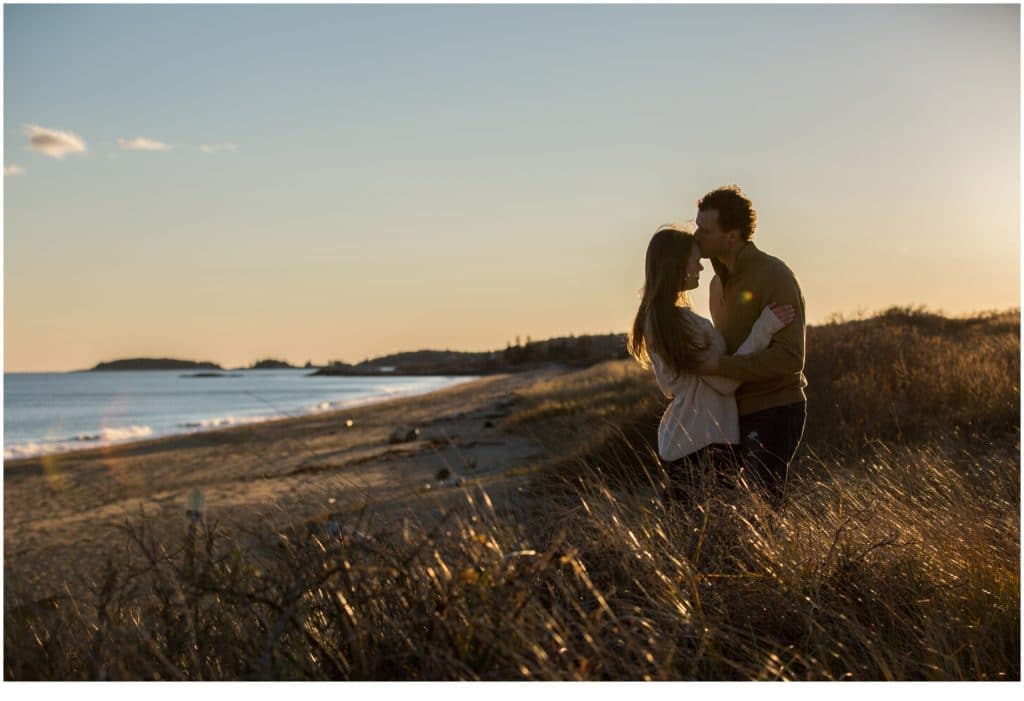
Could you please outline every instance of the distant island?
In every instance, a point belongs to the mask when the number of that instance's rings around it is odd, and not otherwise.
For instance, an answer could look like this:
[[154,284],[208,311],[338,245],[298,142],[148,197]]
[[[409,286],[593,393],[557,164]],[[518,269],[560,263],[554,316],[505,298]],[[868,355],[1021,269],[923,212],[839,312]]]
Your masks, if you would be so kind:
[[295,367],[288,362],[274,359],[266,359],[255,362],[252,369],[295,369]]
[[200,362],[162,358],[131,358],[99,363],[89,371],[156,370],[224,370],[220,365],[209,362]]

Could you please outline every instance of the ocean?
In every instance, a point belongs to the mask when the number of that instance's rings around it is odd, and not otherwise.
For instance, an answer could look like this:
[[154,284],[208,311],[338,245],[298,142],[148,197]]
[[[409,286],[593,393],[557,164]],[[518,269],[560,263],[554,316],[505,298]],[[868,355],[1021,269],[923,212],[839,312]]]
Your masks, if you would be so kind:
[[225,371],[221,377],[193,377],[195,370],[82,372],[78,373],[5,373],[3,392],[4,460],[118,444],[133,441],[332,411],[388,399],[431,392],[476,378],[472,377],[378,377],[310,376],[311,369]]

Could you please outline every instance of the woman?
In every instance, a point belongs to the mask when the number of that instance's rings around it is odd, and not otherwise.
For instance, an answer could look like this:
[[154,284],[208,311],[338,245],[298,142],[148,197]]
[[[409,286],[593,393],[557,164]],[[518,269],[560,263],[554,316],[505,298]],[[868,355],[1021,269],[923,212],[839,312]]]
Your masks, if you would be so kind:
[[[738,414],[734,394],[740,382],[723,377],[695,375],[695,354],[712,344],[719,353],[726,353],[725,341],[709,321],[695,313],[690,307],[686,292],[697,288],[701,271],[700,250],[693,235],[669,227],[655,232],[647,249],[645,266],[646,276],[642,298],[628,343],[629,352],[643,367],[652,367],[662,393],[672,399],[659,424],[658,451],[674,484],[667,496],[679,497],[679,484],[702,474],[706,466],[731,462],[733,445],[740,443]],[[736,351],[738,356],[766,349],[774,334],[793,321],[795,314],[791,306],[770,305],[764,309],[748,337]],[[721,295],[721,286],[712,286],[712,295]],[[718,309],[720,300],[711,299],[711,309]]]

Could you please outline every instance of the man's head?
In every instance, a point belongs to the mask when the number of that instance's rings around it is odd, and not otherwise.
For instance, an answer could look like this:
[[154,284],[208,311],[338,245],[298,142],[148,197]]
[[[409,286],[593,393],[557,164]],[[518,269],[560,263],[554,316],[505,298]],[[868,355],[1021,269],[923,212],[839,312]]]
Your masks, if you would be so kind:
[[697,229],[695,233],[703,257],[725,259],[732,257],[754,233],[756,228],[756,213],[750,201],[736,185],[720,188],[708,193],[698,201]]

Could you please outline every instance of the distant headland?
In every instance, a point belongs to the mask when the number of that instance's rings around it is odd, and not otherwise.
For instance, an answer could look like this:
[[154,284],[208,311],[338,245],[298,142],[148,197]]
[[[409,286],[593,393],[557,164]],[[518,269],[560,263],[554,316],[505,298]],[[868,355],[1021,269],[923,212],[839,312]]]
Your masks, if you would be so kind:
[[[317,367],[311,361],[300,367],[311,371],[309,376],[437,376],[482,375],[523,371],[549,364],[559,364],[578,367],[627,357],[625,333],[560,337],[536,342],[527,337],[525,345],[517,338],[515,344],[509,342],[504,350],[474,352],[443,350],[422,350],[392,354],[351,364],[336,360]],[[190,377],[220,377],[225,368],[215,363],[161,358],[131,358],[99,363],[88,371],[149,370],[181,370],[204,371]],[[247,368],[234,368],[230,370],[276,370],[301,368],[282,360],[263,358]]]
[[626,334],[607,334],[563,337],[537,341],[527,338],[524,345],[517,339],[515,345],[509,343],[504,350],[473,352],[426,350],[393,354],[351,365],[336,360],[310,374],[312,375],[364,376],[369,375],[412,376],[444,375],[448,376],[471,375],[483,375],[524,371],[551,364],[580,367],[610,360],[627,358]]

